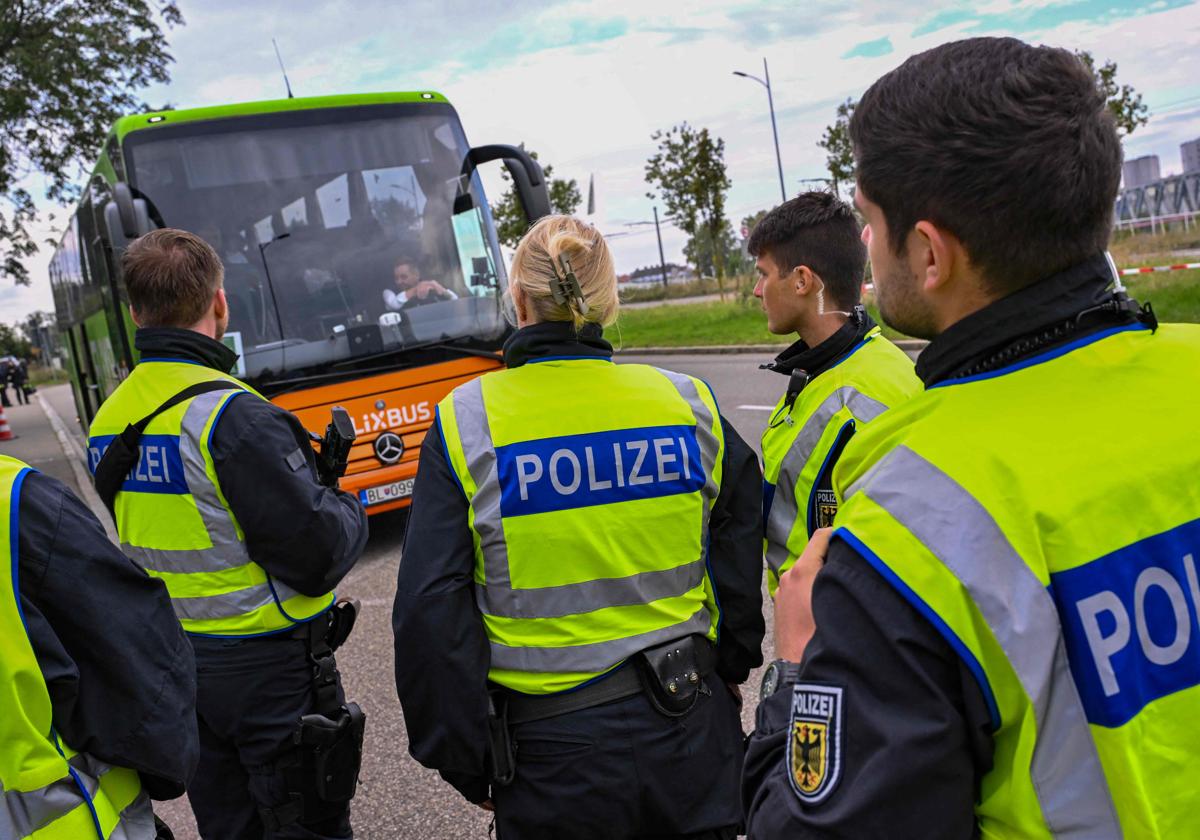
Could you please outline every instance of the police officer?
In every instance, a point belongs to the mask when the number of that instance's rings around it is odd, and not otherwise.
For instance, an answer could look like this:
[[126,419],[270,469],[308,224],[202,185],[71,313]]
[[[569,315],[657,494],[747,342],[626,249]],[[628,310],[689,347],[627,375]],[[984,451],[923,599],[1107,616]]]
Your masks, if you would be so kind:
[[799,339],[765,367],[787,377],[787,387],[763,431],[765,552],[770,593],[774,596],[780,575],[792,565],[816,529],[829,526],[838,507],[831,483],[833,468],[856,429],[917,392],[921,386],[908,356],[884,337],[859,302],[867,253],[852,208],[827,191],[803,193],[771,210],[755,227],[746,246],[755,259],[758,278],[754,291],[766,313],[769,332],[778,335],[796,334]]
[[1200,833],[1194,781],[1200,754],[1200,645],[1196,559],[1200,554],[1200,451],[1194,436],[1200,408],[1200,328],[1157,322],[1117,288],[1105,254],[1120,175],[1121,147],[1112,119],[1089,71],[1069,52],[1001,38],[950,43],[913,57],[867,90],[849,126],[857,155],[857,201],[869,228],[868,243],[883,319],[904,333],[933,339],[916,366],[926,391],[871,423],[847,446],[833,480],[842,503],[824,567],[806,592],[825,540],[817,540],[782,581],[776,607],[779,663],[766,686],[747,760],[745,789],[751,836],[966,837],[1185,837]]
[[122,257],[122,267],[141,360],[132,373],[103,404],[89,429],[92,468],[100,470],[114,438],[153,413],[138,446],[137,462],[115,496],[114,512],[122,546],[132,559],[166,583],[176,613],[196,653],[201,758],[189,796],[203,838],[350,838],[348,802],[321,802],[292,742],[302,714],[329,714],[335,674],[327,642],[335,598],[331,590],[359,558],[367,537],[366,514],[355,497],[319,484],[307,431],[292,414],[275,406],[229,374],[237,356],[219,340],[229,321],[220,259],[203,239],[184,231],[161,228],[133,242]]
[[503,348],[507,368],[458,387],[442,403],[424,444],[394,608],[397,685],[414,757],[439,772],[470,801],[495,810],[499,837],[522,838],[733,837],[741,818],[737,786],[743,748],[736,687],[762,657],[760,474],[754,454],[720,415],[708,385],[692,377],[643,365],[615,365],[601,331],[617,314],[616,278],[611,253],[599,232],[575,218],[554,215],[538,222],[523,238],[513,259],[512,299],[519,328]]
[[180,797],[195,767],[199,747],[194,715],[195,679],[192,651],[173,614],[165,587],[136,568],[108,539],[98,520],[60,483],[13,458],[0,455],[0,545],[5,553],[0,584],[0,815],[0,838],[52,840],[170,838],[168,829],[158,834],[149,800]]

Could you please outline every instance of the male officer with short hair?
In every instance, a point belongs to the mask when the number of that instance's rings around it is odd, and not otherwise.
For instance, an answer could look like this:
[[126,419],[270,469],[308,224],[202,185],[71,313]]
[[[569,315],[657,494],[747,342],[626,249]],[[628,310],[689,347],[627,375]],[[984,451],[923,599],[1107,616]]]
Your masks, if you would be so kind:
[[354,496],[319,482],[309,435],[294,415],[274,405],[228,373],[237,356],[219,340],[229,322],[220,258],[201,237],[179,230],[161,228],[132,242],[121,260],[141,362],[101,407],[90,428],[91,467],[96,470],[111,443],[131,425],[153,414],[137,447],[141,457],[114,497],[114,515],[123,549],[152,575],[163,580],[196,655],[201,756],[198,772],[188,794],[205,840],[350,837],[349,803],[322,801],[293,741],[301,716],[327,713],[341,701],[329,641],[336,614],[333,589],[361,555],[367,538],[366,512]]
[[852,208],[829,192],[806,192],[774,208],[756,225],[748,241],[748,251],[755,256],[758,280],[754,290],[766,314],[769,331],[777,335],[795,334],[798,339],[766,367],[789,378],[787,386],[763,433],[765,550],[769,590],[774,596],[780,575],[790,568],[816,529],[830,526],[838,506],[831,485],[832,468],[857,429],[921,389],[910,359],[884,336],[859,302],[867,255]]
[[857,162],[856,201],[869,227],[868,243],[883,320],[903,332],[932,340],[916,365],[926,390],[868,425],[846,448],[833,479],[841,504],[831,537],[822,531],[783,579],[776,601],[777,654],[790,663],[766,682],[743,777],[751,837],[1185,837],[1200,834],[1195,785],[1200,739],[1195,720],[1200,704],[1200,591],[1195,560],[1200,554],[1200,450],[1194,437],[1200,406],[1200,327],[1164,324],[1121,292],[1105,254],[1120,175],[1121,147],[1112,117],[1090,71],[1072,53],[1006,38],[977,38],[941,46],[912,57],[867,90],[849,124]]

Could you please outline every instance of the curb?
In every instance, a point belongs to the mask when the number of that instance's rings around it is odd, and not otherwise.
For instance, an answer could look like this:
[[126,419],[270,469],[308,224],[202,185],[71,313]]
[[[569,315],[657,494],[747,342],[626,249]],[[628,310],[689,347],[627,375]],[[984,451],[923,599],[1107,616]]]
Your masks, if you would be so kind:
[[95,490],[90,476],[83,465],[87,462],[85,454],[71,435],[60,415],[50,405],[38,391],[34,395],[57,437],[66,458],[69,463],[78,488],[78,493],[102,525],[111,542],[119,545],[119,539],[110,515]]
[[[788,346],[784,344],[754,344],[750,345],[719,345],[664,347],[634,347],[615,349],[616,354],[629,355],[705,355],[728,354],[752,354],[756,355],[766,353],[776,355]],[[920,353],[927,345],[928,341],[917,339],[901,339],[893,342],[903,351]]]

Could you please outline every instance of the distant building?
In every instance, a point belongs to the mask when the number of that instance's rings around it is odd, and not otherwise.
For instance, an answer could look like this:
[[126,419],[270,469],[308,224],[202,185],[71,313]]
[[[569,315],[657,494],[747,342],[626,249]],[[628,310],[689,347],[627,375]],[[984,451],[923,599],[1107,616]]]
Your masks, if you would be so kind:
[[1195,172],[1200,172],[1200,138],[1181,144],[1180,148],[1184,174]]
[[1128,189],[1139,187],[1161,180],[1160,167],[1160,161],[1156,154],[1125,161],[1122,172],[1124,188]]

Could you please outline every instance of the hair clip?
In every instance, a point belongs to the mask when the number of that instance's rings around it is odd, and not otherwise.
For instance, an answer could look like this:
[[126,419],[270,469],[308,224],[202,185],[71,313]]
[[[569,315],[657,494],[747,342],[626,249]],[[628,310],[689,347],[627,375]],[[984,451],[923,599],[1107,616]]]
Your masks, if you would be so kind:
[[551,285],[552,298],[560,305],[569,305],[573,302],[581,315],[586,313],[586,305],[581,287],[566,255],[561,253],[558,258],[563,274],[559,274],[558,269],[551,263],[555,278],[555,282]]

